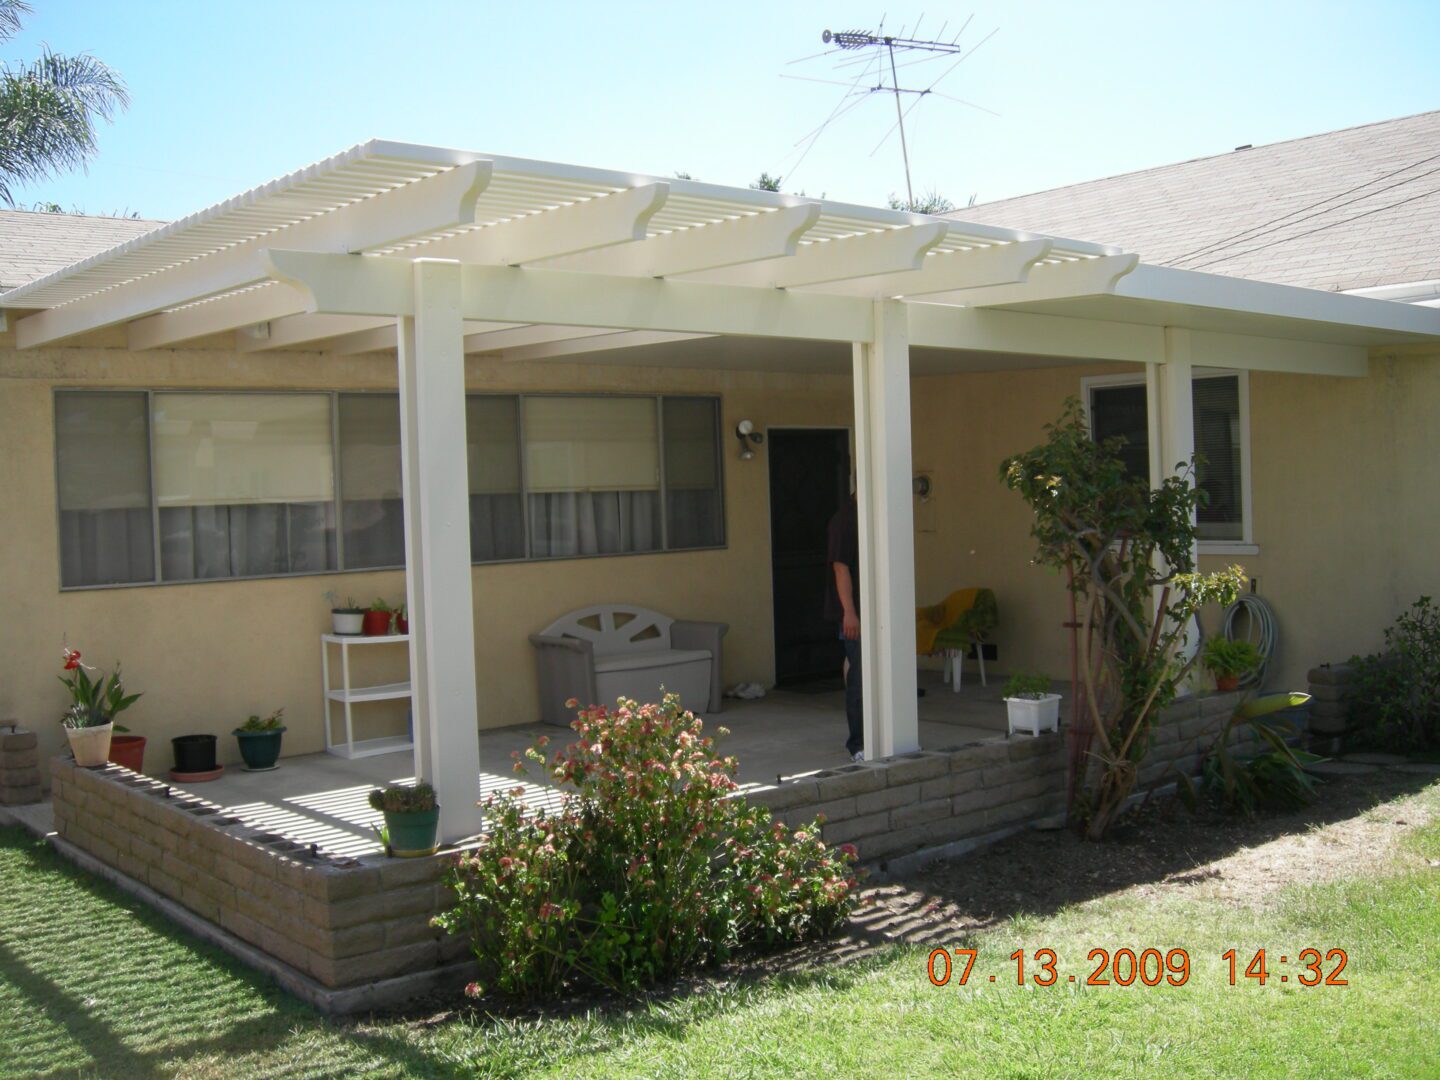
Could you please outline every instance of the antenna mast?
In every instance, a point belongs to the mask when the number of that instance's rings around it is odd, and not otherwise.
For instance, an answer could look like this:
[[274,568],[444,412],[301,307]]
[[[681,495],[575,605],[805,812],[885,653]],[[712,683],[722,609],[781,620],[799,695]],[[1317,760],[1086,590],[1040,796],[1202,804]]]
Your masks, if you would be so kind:
[[888,92],[894,96],[906,183],[908,206],[915,205],[907,141],[904,125],[905,110],[901,107],[901,94],[912,94],[921,97],[932,92],[934,84],[924,89],[899,87],[895,53],[897,49],[920,51],[938,54],[962,54],[962,48],[958,44],[958,34],[955,41],[926,40],[859,31],[844,31],[836,32],[826,29],[822,34],[822,42],[844,50],[884,49],[888,55],[892,81],[890,86],[878,85],[872,90]]

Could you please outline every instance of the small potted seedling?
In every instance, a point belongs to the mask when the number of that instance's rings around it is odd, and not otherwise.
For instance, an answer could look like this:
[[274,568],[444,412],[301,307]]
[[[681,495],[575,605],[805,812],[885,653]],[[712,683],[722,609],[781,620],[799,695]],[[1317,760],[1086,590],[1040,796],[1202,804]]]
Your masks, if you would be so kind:
[[1050,692],[1050,679],[1044,675],[1020,672],[1011,676],[1004,687],[1003,696],[1007,705],[1008,725],[1008,734],[1013,734],[1018,730],[1023,730],[1037,736],[1043,731],[1058,731],[1058,718],[1061,695]]
[[276,768],[281,749],[283,735],[286,729],[283,723],[284,708],[280,708],[263,718],[258,715],[251,715],[246,722],[233,730],[247,771],[268,771]]
[[408,613],[406,603],[401,602],[398,606],[395,612],[395,633],[403,635],[408,633]]
[[363,614],[363,632],[365,636],[384,636],[389,634],[394,612],[385,600],[377,597]]
[[1217,691],[1232,691],[1238,688],[1240,680],[1258,668],[1263,658],[1254,644],[1248,641],[1216,637],[1207,641],[1203,654],[1203,665],[1215,676]]
[[332,624],[333,633],[337,635],[356,636],[363,634],[365,610],[357,605],[353,597],[347,597],[342,607],[337,592],[331,591],[324,594],[324,598],[331,604]]
[[393,857],[420,857],[430,855],[436,852],[439,808],[435,790],[429,783],[421,782],[414,786],[394,785],[372,791],[369,796],[370,806],[384,815],[384,827],[379,832],[387,854]]

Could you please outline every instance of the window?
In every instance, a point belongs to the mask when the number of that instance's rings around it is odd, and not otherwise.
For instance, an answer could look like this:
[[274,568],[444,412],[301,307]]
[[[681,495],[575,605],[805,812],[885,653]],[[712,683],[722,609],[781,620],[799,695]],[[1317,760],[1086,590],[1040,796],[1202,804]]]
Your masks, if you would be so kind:
[[[54,394],[62,587],[208,580],[403,567],[405,550],[398,397],[379,393],[240,393],[59,390]],[[716,547],[725,543],[717,398],[477,394],[467,397],[468,469],[472,559],[476,563]]]
[[[1250,543],[1250,524],[1248,518],[1248,391],[1243,375],[1232,372],[1196,372],[1192,387],[1195,450],[1203,460],[1197,469],[1196,484],[1209,498],[1197,512],[1197,536],[1202,544],[1227,545]],[[1150,473],[1146,387],[1130,376],[1084,379],[1089,420],[1094,437],[1101,440],[1117,436],[1125,440],[1120,452],[1129,473],[1148,481]]]
[[147,394],[142,393],[68,392],[56,396],[56,448],[62,581],[65,585],[90,586],[153,580],[155,555],[149,469]]

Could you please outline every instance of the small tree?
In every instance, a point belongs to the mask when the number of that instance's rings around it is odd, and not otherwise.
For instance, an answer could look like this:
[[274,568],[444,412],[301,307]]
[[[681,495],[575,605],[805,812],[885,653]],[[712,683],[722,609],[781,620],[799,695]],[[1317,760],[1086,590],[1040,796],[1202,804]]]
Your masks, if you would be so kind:
[[751,189],[775,192],[779,192],[781,183],[783,178],[779,176],[773,176],[766,171],[762,171],[758,178],[749,185]]
[[901,199],[893,193],[889,197],[888,202],[891,209],[900,210],[923,214],[937,215],[952,212],[957,208],[952,201],[933,188],[927,192],[922,192],[909,201]]
[[1091,747],[1090,759],[1075,778],[1073,810],[1086,822],[1086,837],[1100,840],[1118,816],[1136,785],[1139,768],[1149,750],[1154,724],[1200,656],[1187,648],[1196,614],[1205,603],[1233,603],[1244,576],[1239,566],[1203,576],[1194,567],[1194,512],[1206,496],[1193,484],[1194,462],[1182,464],[1156,489],[1129,475],[1119,454],[1120,438],[1098,443],[1090,436],[1080,402],[1072,397],[1042,444],[1001,463],[1002,482],[1025,499],[1036,516],[1031,532],[1038,544],[1036,561],[1067,573],[1076,599],[1080,669]]

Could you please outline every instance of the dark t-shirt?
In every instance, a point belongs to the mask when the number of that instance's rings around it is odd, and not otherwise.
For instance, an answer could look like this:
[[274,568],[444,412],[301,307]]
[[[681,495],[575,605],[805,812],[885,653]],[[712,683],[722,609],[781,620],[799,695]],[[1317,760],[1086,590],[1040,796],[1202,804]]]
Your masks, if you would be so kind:
[[826,593],[825,618],[837,622],[842,621],[844,613],[834,578],[834,564],[841,563],[849,568],[852,583],[854,608],[858,615],[860,609],[858,531],[858,512],[856,500],[853,496],[832,518],[828,527],[827,557],[828,587]]

